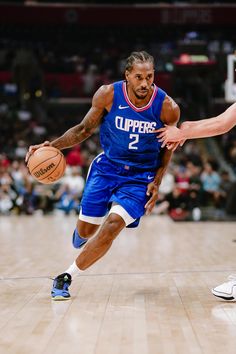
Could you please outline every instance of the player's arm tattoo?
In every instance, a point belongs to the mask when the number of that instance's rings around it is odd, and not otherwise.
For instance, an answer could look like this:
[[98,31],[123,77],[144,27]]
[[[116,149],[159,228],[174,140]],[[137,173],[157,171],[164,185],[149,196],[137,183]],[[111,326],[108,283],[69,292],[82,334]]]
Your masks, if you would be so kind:
[[59,149],[69,148],[80,143],[85,140],[92,135],[97,128],[100,124],[107,109],[107,107],[110,107],[113,101],[113,97],[114,91],[113,85],[102,85],[97,91],[94,95],[92,101],[92,106],[84,118],[81,123],[73,127],[68,130],[60,137],[51,142],[51,145]]
[[59,149],[61,149],[68,148],[80,143],[85,140],[93,134],[96,129],[100,124],[101,121],[104,114],[103,110],[99,108],[95,107],[91,107],[91,108],[81,123],[71,128],[65,132],[62,136],[51,142],[51,145]]

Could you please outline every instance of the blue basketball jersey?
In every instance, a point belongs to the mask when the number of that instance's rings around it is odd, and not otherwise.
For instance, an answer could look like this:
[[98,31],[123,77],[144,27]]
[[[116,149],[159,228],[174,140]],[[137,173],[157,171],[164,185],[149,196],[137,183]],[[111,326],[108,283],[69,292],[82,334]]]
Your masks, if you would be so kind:
[[114,82],[114,95],[113,104],[110,112],[105,115],[100,128],[100,139],[102,147],[107,158],[117,163],[123,164],[145,170],[156,170],[160,165],[160,159],[161,143],[159,143],[153,130],[163,127],[163,123],[160,118],[162,106],[166,93],[154,84],[154,90],[149,102],[146,106],[139,108],[133,105],[129,99],[127,94],[125,81]]

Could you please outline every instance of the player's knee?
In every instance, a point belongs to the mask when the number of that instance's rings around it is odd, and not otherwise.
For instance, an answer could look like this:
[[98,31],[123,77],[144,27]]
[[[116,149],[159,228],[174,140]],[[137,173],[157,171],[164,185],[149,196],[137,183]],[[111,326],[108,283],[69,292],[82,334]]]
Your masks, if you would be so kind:
[[113,241],[124,227],[125,227],[125,223],[124,221],[119,215],[115,214],[110,214],[106,220],[104,224],[105,233],[104,234],[105,237],[104,237],[109,243],[109,241]]
[[93,236],[96,232],[99,227],[99,225],[96,225],[92,224],[79,220],[77,223],[77,228],[79,235],[83,238],[89,238]]

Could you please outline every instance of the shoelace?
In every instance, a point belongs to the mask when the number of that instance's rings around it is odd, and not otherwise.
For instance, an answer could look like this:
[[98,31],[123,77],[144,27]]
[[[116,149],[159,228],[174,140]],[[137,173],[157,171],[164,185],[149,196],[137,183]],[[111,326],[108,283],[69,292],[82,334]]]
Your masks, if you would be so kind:
[[236,281],[236,274],[231,274],[233,275],[229,275],[228,278],[229,281]]
[[56,288],[61,290],[62,288],[63,290],[64,286],[65,284],[67,289],[68,285],[68,282],[67,284],[68,278],[66,277],[62,277],[64,278],[57,278],[56,283]]

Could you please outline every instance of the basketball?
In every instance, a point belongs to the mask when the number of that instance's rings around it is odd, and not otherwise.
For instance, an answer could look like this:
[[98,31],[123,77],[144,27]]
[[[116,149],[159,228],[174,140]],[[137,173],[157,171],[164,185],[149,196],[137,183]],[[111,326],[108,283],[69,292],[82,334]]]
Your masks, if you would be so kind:
[[50,184],[55,182],[60,179],[63,175],[65,171],[66,166],[66,162],[64,156],[61,151],[56,148],[50,146],[46,146],[38,149],[30,156],[27,166],[31,175],[38,181],[44,184]]

